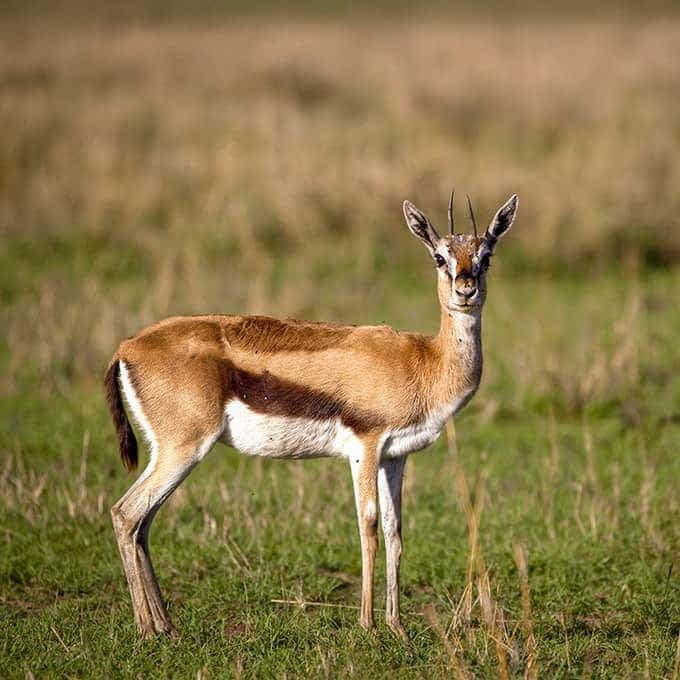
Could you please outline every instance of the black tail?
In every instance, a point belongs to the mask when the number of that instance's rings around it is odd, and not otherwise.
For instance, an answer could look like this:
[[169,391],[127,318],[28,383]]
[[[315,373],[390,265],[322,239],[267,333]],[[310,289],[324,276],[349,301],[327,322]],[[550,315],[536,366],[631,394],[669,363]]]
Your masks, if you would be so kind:
[[138,448],[136,438],[129,421],[121,397],[119,383],[119,360],[114,358],[107,369],[104,381],[107,401],[119,439],[119,448],[122,461],[128,471],[136,469],[138,461]]

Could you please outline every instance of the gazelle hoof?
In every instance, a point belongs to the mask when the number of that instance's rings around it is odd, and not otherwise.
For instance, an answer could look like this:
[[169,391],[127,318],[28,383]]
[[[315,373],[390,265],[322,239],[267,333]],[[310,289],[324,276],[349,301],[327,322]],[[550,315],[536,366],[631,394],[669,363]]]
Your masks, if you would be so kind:
[[155,629],[157,634],[163,634],[172,639],[179,639],[180,634],[167,618],[163,621],[159,622],[155,622]]
[[171,623],[167,622],[159,625],[158,623],[154,624],[150,623],[139,628],[140,637],[144,640],[150,640],[159,635],[163,634],[170,638],[175,640],[180,638],[180,634],[177,630]]
[[157,634],[152,624],[139,628],[139,634],[141,639],[145,641],[153,639]]
[[368,632],[373,632],[375,629],[373,620],[362,617],[359,622],[361,627]]
[[386,622],[391,631],[405,643],[407,643],[410,641],[407,633],[401,623],[397,621],[398,622]]

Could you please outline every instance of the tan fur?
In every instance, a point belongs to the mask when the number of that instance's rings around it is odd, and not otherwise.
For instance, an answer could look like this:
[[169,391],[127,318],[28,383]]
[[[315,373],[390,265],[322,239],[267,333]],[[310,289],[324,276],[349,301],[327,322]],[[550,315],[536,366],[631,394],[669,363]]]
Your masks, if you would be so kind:
[[[153,429],[163,437],[189,439],[198,426],[202,432],[215,430],[222,420],[226,396],[221,386],[224,362],[257,376],[268,375],[334,398],[370,416],[377,423],[376,430],[410,424],[440,403],[449,401],[459,379],[466,380],[463,369],[456,365],[457,355],[446,351],[447,340],[414,333],[400,333],[383,326],[343,326],[259,317],[204,316],[172,318],[150,327],[120,345],[116,357],[131,367],[138,395]],[[454,383],[440,379],[443,374],[453,377]],[[441,383],[433,393],[433,384]]]
[[[497,214],[483,238],[459,235],[440,238],[429,220],[407,201],[403,210],[411,231],[422,240],[437,263],[441,322],[438,336],[399,332],[385,326],[349,326],[256,316],[207,316],[171,318],[149,327],[119,345],[105,378],[109,406],[121,443],[121,455],[128,466],[136,462],[134,437],[121,402],[119,376],[130,405],[151,441],[152,453],[149,465],[111,512],[138,628],[145,635],[174,632],[159,591],[148,550],[148,529],[159,507],[226,431],[243,422],[238,439],[224,439],[246,451],[254,445],[280,447],[294,422],[313,440],[306,455],[317,455],[320,444],[336,446],[350,459],[362,550],[362,583],[361,626],[373,626],[373,574],[377,543],[378,505],[382,514],[387,560],[386,622],[395,633],[406,639],[399,612],[399,563],[401,552],[401,489],[405,456],[429,444],[439,433],[447,416],[463,407],[476,391],[482,374],[481,311],[486,295],[486,267],[499,237],[511,226],[518,202],[514,196]],[[299,437],[291,440],[295,448],[309,443]],[[326,439],[325,426],[334,427],[332,439]],[[264,430],[261,439],[250,435]]]
[[359,526],[362,555],[362,589],[360,623],[365,629],[370,629],[373,625],[373,578],[375,559],[377,548],[378,503],[377,482],[379,450],[378,449],[379,437],[375,435],[368,435],[362,438],[365,453],[362,459],[358,463],[351,461]]

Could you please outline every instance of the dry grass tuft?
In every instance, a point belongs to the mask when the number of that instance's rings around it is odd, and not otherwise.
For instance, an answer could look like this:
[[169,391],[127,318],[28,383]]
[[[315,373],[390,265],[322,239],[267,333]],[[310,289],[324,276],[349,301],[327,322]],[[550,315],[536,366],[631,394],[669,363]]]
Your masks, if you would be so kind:
[[[514,633],[510,633],[506,624],[506,616],[502,606],[492,594],[491,571],[486,567],[482,549],[479,541],[481,516],[485,495],[485,471],[480,472],[473,503],[465,473],[460,462],[454,423],[451,419],[447,424],[447,437],[450,460],[453,466],[457,496],[466,518],[469,542],[466,581],[460,600],[455,608],[451,622],[446,631],[442,627],[433,608],[425,609],[426,619],[441,641],[446,651],[453,674],[457,677],[470,677],[463,659],[466,652],[487,657],[491,645],[496,661],[496,668],[499,678],[510,678],[511,667],[515,672],[520,663]],[[525,677],[537,678],[536,643],[533,630],[526,559],[523,548],[518,544],[514,550],[519,572],[524,616],[523,623],[525,638]],[[476,649],[481,641],[482,649]]]
[[520,579],[521,596],[523,615],[523,626],[526,639],[525,644],[526,666],[525,677],[529,679],[534,679],[538,677],[537,669],[536,646],[536,642],[534,634],[534,626],[531,611],[531,601],[528,574],[527,562],[524,548],[520,543],[516,543],[514,549],[515,560],[517,565]]

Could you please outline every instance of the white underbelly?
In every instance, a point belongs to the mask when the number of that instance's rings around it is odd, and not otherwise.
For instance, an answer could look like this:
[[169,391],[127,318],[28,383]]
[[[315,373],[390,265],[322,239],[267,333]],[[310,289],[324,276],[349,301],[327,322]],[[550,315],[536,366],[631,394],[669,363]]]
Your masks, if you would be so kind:
[[347,457],[362,450],[360,442],[354,433],[340,422],[340,418],[324,419],[313,419],[264,414],[255,411],[239,400],[235,399],[228,403],[225,409],[225,428],[220,439],[242,453],[267,457],[294,459],[324,457]]
[[[314,419],[265,414],[255,411],[238,399],[232,399],[225,408],[225,427],[220,439],[242,453],[273,458],[296,459],[324,457],[348,457],[363,454],[363,445],[355,433],[341,422],[340,418]],[[427,415],[422,421],[411,425],[389,429],[382,433],[379,444],[381,458],[401,457],[428,447],[439,437],[451,412],[451,407]],[[465,399],[453,404],[454,413],[468,400],[469,396]]]

